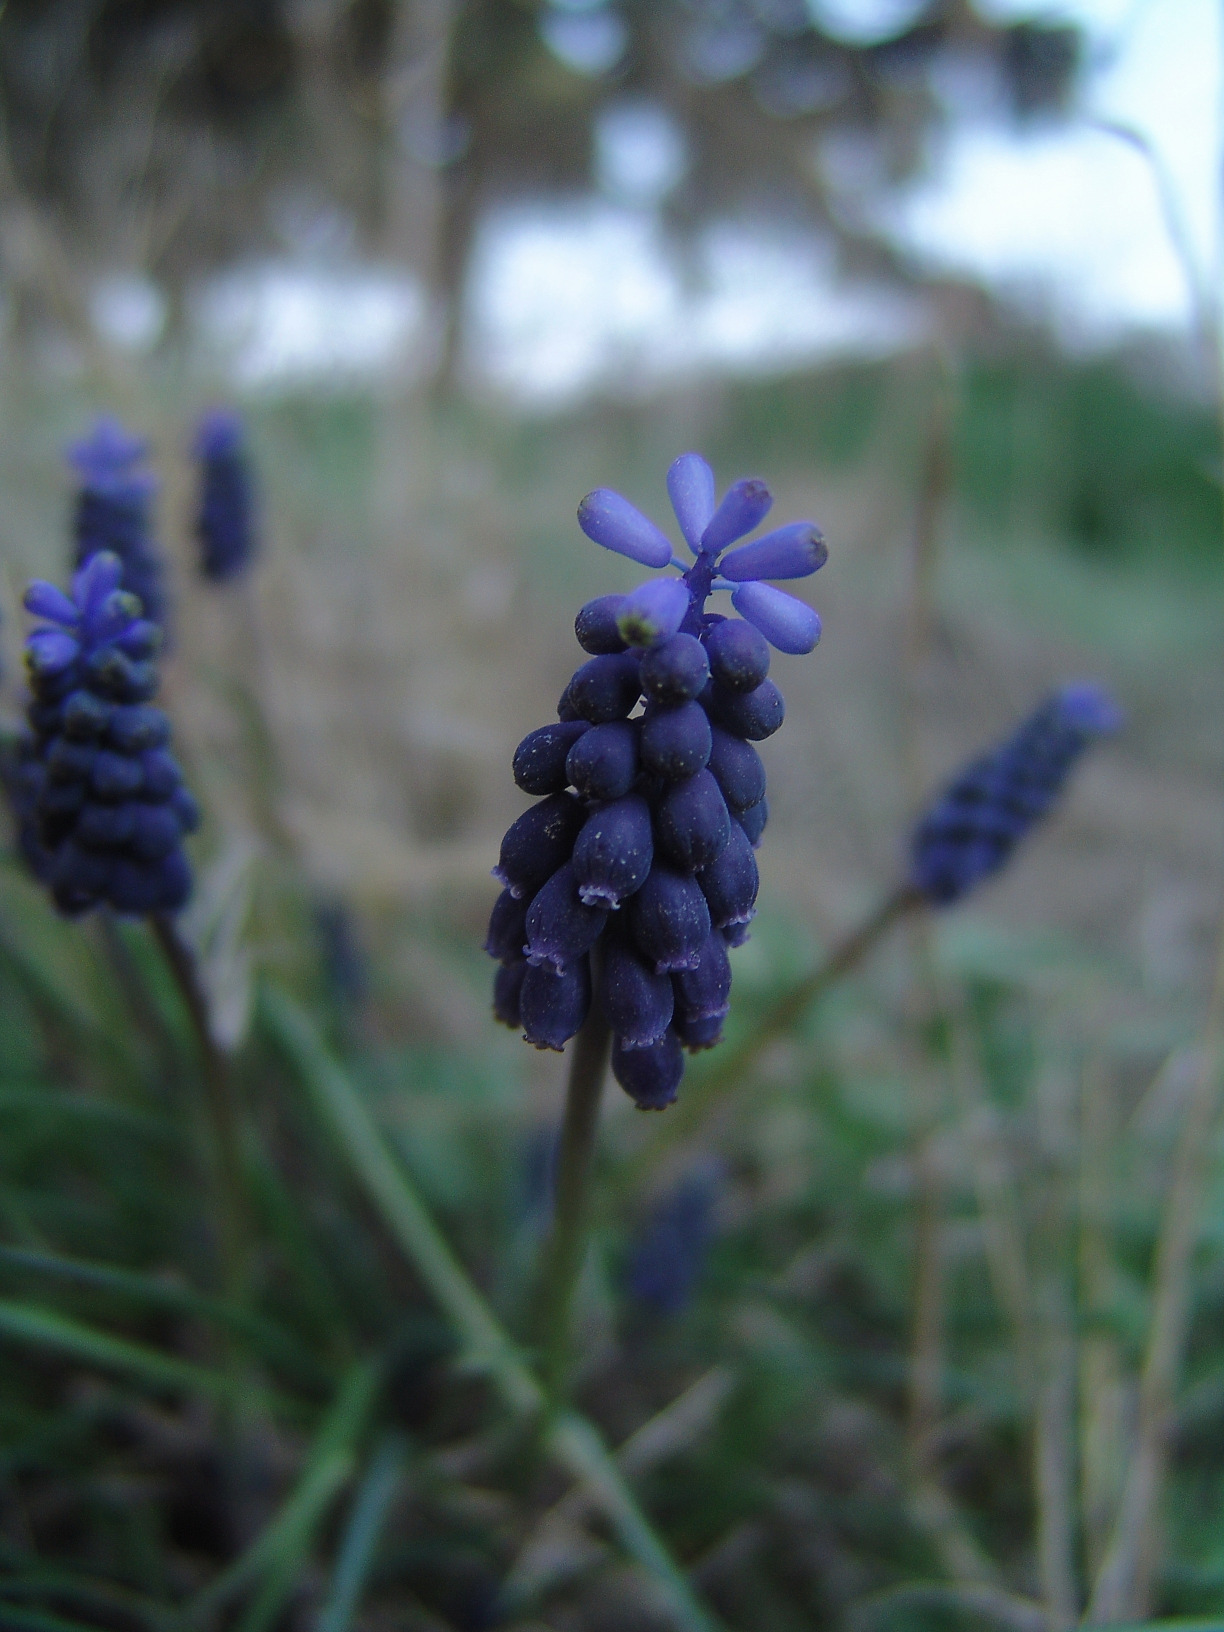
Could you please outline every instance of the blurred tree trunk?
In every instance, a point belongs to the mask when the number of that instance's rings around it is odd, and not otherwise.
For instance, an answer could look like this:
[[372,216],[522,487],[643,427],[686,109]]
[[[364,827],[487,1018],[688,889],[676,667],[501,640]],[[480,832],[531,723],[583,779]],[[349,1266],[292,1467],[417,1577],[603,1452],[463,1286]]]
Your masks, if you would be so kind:
[[389,260],[411,272],[426,298],[425,343],[424,375],[434,375],[447,348],[443,339],[456,298],[443,267],[444,174],[450,139],[447,98],[450,44],[455,0],[400,0],[394,5],[382,83],[383,155],[383,212],[382,249]]

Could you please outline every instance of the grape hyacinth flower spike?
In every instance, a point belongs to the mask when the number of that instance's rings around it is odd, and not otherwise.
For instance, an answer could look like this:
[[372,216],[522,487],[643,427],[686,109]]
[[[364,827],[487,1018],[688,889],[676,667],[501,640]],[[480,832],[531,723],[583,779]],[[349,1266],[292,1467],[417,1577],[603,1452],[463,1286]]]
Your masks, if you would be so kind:
[[1045,700],[1005,741],[961,769],[918,821],[911,836],[908,878],[911,888],[931,905],[946,906],[960,900],[979,883],[1002,868],[1025,835],[1049,813],[1075,762],[1092,742],[1121,728],[1122,712],[1106,691],[1090,682],[1066,685]]
[[143,616],[139,599],[121,587],[125,565],[115,553],[96,552],[75,575],[70,596],[49,583],[35,581],[26,592],[25,608],[42,621],[26,639],[26,660],[32,697],[28,707],[29,732],[22,760],[23,790],[37,846],[38,869],[63,914],[75,917],[102,903],[122,915],[169,914],[184,906],[193,884],[181,841],[198,825],[199,811],[168,748],[171,729],[164,713],[150,703],[158,685],[154,658],[161,640],[157,625]]
[[149,448],[144,440],[129,435],[117,421],[104,415],[97,420],[89,437],[69,448],[68,457],[80,480],[75,517],[75,565],[79,570],[98,552],[108,552],[118,557],[122,565],[122,588],[139,598],[144,616],[156,624],[166,636],[169,606],[164,583],[164,562],[151,534],[150,508],[157,482],[143,465]]
[[200,483],[195,531],[200,550],[200,569],[203,576],[214,583],[224,583],[241,575],[253,557],[257,541],[254,485],[242,421],[236,413],[216,408],[205,414],[198,425],[193,449],[199,464]]
[[[684,1051],[712,1047],[719,1039],[732,985],[728,949],[742,943],[754,912],[758,880],[754,853],[767,821],[764,767],[755,745],[783,723],[784,699],[769,676],[770,646],[792,655],[809,652],[820,637],[820,619],[810,606],[765,581],[807,577],[828,558],[820,531],[812,522],[793,522],[750,539],[773,503],[763,481],[738,480],[718,502],[712,470],[703,458],[693,452],[676,459],[666,479],[675,515],[693,561],[678,559],[666,534],[621,495],[601,488],[582,500],[577,520],[591,541],[663,573],[624,595],[603,595],[580,609],[574,629],[588,659],[576,670],[558,705],[558,721],[530,733],[513,755],[515,781],[538,800],[507,832],[495,873],[504,890],[493,911],[485,947],[502,964],[495,983],[495,1015],[538,1047],[561,1049],[594,1011],[611,1031],[612,1073],[640,1108],[662,1109],[673,1101],[684,1070]],[[709,597],[727,591],[737,617],[706,609]]]

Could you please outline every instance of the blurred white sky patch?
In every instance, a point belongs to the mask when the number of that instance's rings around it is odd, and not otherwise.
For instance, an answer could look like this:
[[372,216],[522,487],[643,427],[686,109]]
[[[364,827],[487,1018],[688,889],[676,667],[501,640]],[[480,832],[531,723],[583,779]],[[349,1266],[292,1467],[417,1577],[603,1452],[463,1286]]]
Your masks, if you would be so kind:
[[228,370],[237,386],[254,389],[330,384],[345,386],[373,382],[397,370],[406,374],[424,365],[422,339],[427,304],[418,283],[402,271],[363,264],[285,260],[238,268],[214,278],[196,293],[192,311],[198,338],[213,361]]
[[99,337],[119,350],[135,353],[145,353],[154,346],[164,331],[168,315],[168,303],[158,285],[143,273],[121,272],[102,277],[91,288],[88,301],[90,319]]
[[[930,177],[876,218],[926,265],[973,276],[1036,314],[1048,313],[1068,345],[1106,345],[1134,327],[1184,333],[1190,324],[1191,302],[1186,276],[1172,247],[1150,165],[1137,149],[1093,126],[1096,119],[1130,126],[1150,143],[1170,179],[1202,274],[1209,286],[1216,275],[1220,188],[1221,9],[1217,0],[1079,0],[1041,9],[1042,20],[1079,21],[1088,31],[1088,64],[1079,114],[1067,124],[1045,123],[1019,132],[1000,125],[987,109],[964,108]],[[1001,0],[978,0],[980,10],[998,20],[1034,15],[1034,7]]]
[[780,372],[838,356],[885,354],[917,340],[925,330],[921,306],[880,288],[838,284],[830,256],[816,240],[727,224],[709,230],[697,248],[696,277],[688,287],[653,214],[591,201],[564,205],[526,205],[502,210],[485,224],[478,241],[468,288],[466,368],[483,385],[541,408],[561,406],[601,387],[632,396],[670,381],[717,371],[745,374]]

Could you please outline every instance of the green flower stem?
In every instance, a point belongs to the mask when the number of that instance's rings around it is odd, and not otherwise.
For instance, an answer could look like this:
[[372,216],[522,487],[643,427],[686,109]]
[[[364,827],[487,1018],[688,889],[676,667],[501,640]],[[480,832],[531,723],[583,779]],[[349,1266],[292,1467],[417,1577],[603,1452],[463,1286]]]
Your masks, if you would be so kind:
[[780,994],[739,1043],[718,1052],[715,1063],[693,1084],[694,1091],[685,1094],[658,1121],[659,1135],[648,1142],[630,1166],[629,1178],[643,1179],[668,1150],[710,1117],[717,1105],[739,1086],[745,1074],[771,1042],[793,1029],[823,992],[859,965],[899,920],[922,905],[924,896],[906,883],[895,888],[865,920],[849,934],[814,969]]
[[174,919],[166,914],[153,914],[148,921],[186,1006],[199,1046],[208,1116],[214,1145],[218,1221],[225,1292],[232,1302],[242,1304],[245,1289],[249,1235],[246,1197],[242,1177],[240,1117],[229,1062],[212,1034],[207,996],[202,985],[195,953],[182,935]]
[[566,1102],[557,1161],[553,1222],[543,1258],[536,1331],[543,1356],[543,1372],[547,1393],[554,1404],[563,1398],[569,1361],[571,1316],[575,1288],[585,1254],[590,1208],[590,1183],[601,1098],[610,1049],[611,1031],[598,1003],[593,1001],[587,1018],[576,1037],[570,1065]]
[[395,1158],[351,1080],[328,1051],[305,1011],[286,993],[268,984],[260,992],[260,1017],[297,1073],[372,1204],[462,1341],[469,1363],[485,1372],[509,1408],[524,1419],[547,1419],[544,1436],[547,1452],[590,1493],[628,1553],[653,1579],[675,1625],[685,1632],[719,1632],[720,1623],[697,1601],[684,1575],[643,1514],[616,1463],[593,1424],[569,1408],[546,1414],[547,1398],[543,1387],[468,1277],[424,1205],[403,1166]]

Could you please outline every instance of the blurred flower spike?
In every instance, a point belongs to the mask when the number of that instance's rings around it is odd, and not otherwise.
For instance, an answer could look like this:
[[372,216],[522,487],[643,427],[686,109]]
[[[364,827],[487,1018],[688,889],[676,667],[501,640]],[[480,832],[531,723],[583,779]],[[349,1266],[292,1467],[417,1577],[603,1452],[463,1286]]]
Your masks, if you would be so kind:
[[103,415],[96,421],[90,436],[68,449],[68,459],[79,480],[75,522],[76,547],[75,564],[79,570],[98,552],[114,553],[122,564],[122,587],[139,598],[145,615],[166,632],[168,612],[163,563],[151,531],[150,509],[157,482],[145,466],[149,444],[129,434],[115,419]]
[[[764,482],[739,481],[717,503],[713,473],[704,459],[690,452],[673,463],[667,481],[679,527],[694,559],[686,568],[661,530],[618,493],[600,489],[583,499],[578,522],[591,540],[649,567],[680,569],[623,595],[603,595],[579,610],[574,630],[589,659],[575,672],[558,705],[558,722],[530,733],[513,756],[518,787],[539,800],[508,829],[495,875],[504,887],[491,918],[485,947],[501,964],[494,986],[494,1014],[539,1048],[562,1049],[597,1003],[612,1031],[612,1073],[641,1109],[661,1109],[673,1101],[684,1070],[684,1053],[718,1043],[732,988],[728,950],[742,943],[754,913],[758,879],[754,853],[768,818],[765,770],[754,746],[782,725],[785,702],[769,676],[769,642],[784,652],[808,653],[820,635],[819,616],[806,604],[759,580],[808,576],[828,554],[815,525],[795,522],[722,554],[759,525],[773,503]],[[730,590],[739,618],[705,611],[714,590]]]
[[1114,699],[1101,687],[1088,682],[1066,685],[1041,704],[1005,741],[961,769],[920,819],[912,832],[908,883],[935,906],[951,905],[1004,866],[1020,841],[1052,808],[1076,761],[1091,743],[1120,729],[1124,718]]
[[195,531],[200,550],[200,569],[203,576],[216,584],[239,577],[249,565],[257,545],[255,493],[243,422],[238,415],[228,410],[214,409],[205,414],[198,425],[193,449],[200,465],[200,482]]
[[160,629],[143,615],[139,599],[121,587],[125,565],[116,554],[100,551],[74,577],[71,596],[46,582],[34,581],[24,596],[27,610],[44,621],[26,639],[26,660],[32,696],[28,709],[29,734],[22,745],[20,805],[28,824],[22,846],[62,912],[74,917],[103,902],[125,916],[175,912],[186,903],[193,883],[181,840],[198,825],[199,812],[168,749],[170,730],[165,713],[149,704],[158,684],[154,658],[160,643]]

